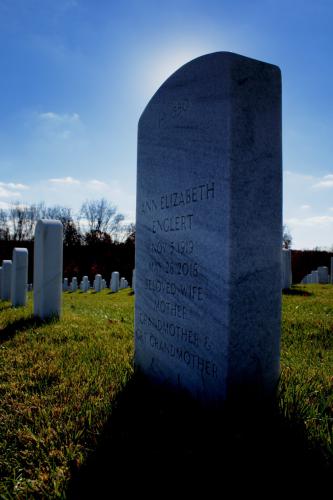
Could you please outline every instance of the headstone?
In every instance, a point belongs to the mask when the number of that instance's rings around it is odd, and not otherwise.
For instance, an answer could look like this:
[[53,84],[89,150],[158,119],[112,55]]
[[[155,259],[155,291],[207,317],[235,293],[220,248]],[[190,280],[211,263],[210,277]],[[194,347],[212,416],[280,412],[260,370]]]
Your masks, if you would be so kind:
[[77,291],[78,287],[77,277],[73,277],[72,279],[71,286],[71,291],[73,292]]
[[0,267],[0,300],[2,300],[2,267]]
[[63,283],[63,290],[64,292],[68,291],[68,278],[64,278]]
[[123,276],[120,280],[120,289],[124,289],[125,287],[125,279]]
[[328,267],[324,266],[321,266],[317,268],[318,274],[318,279],[320,284],[328,284]]
[[104,289],[106,288],[106,282],[104,278],[103,277],[101,284],[101,288]]
[[12,265],[12,261],[10,260],[3,260],[2,265],[2,287],[1,296],[2,300],[5,300],[10,301],[11,299],[11,285]]
[[331,257],[330,262],[330,283],[333,284],[333,257]]
[[132,275],[132,287],[134,294],[135,292],[135,270],[134,268]]
[[27,282],[28,278],[28,250],[25,248],[14,248],[13,252],[12,269],[11,292],[11,299],[13,307],[25,306],[27,301],[27,290],[28,286]]
[[112,272],[111,276],[110,287],[111,291],[115,293],[116,292],[119,290],[119,272]]
[[63,251],[63,227],[60,221],[56,220],[45,220],[41,219],[37,223],[35,231],[34,256],[34,315],[44,319],[61,315],[62,283]]
[[88,276],[83,276],[82,283],[82,290],[83,292],[87,292],[89,288],[90,285],[89,282]]
[[319,278],[318,271],[316,270],[312,270],[311,275],[311,280],[312,278],[311,283],[314,284],[318,284],[319,282]]
[[292,284],[292,275],[291,254],[291,250],[289,249],[284,249],[283,247],[282,252],[282,289],[287,289],[291,288]]
[[197,399],[208,404],[219,404],[227,399],[271,395],[276,388],[279,376],[281,297],[282,171],[281,144],[281,87],[280,70],[275,66],[231,53],[219,52],[200,57],[183,66],[168,79],[154,95],[140,118],[138,136],[137,205],[136,258],[135,262],[137,287],[135,321],[135,366],[154,382],[188,392]]
[[95,276],[94,285],[95,292],[100,292],[102,288],[102,276],[100,274],[96,274]]

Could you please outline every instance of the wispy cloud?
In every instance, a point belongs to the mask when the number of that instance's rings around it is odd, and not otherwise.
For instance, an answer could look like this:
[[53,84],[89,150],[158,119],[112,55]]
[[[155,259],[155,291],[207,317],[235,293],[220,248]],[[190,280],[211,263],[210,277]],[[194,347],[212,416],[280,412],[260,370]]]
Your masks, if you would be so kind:
[[80,183],[80,181],[70,176],[66,176],[68,177],[60,178],[52,178],[48,180],[48,182],[60,185],[60,184],[65,185],[81,184]]
[[304,226],[311,227],[321,225],[321,226],[325,226],[329,225],[333,223],[333,216],[329,215],[317,215],[319,216],[315,216],[306,218],[290,218],[286,220],[286,223],[292,226]]
[[54,112],[45,112],[43,113],[38,113],[38,118],[43,121],[46,121],[52,123],[76,123],[80,122],[80,117],[78,113],[67,114],[67,113],[63,114],[59,114]]
[[331,174],[324,176],[324,177],[312,186],[315,188],[333,188],[333,174]]
[[106,183],[105,182],[94,179],[87,182],[88,187],[90,187],[97,191],[102,191],[109,188],[109,185]]
[[303,204],[305,205],[301,205],[301,207],[299,207],[303,210],[306,210],[311,208],[311,206],[307,204]]
[[29,189],[29,186],[26,185],[21,183],[16,183],[10,182],[6,183],[4,182],[0,182],[0,198],[5,198],[9,199],[10,198],[19,197],[22,195],[20,191]]
[[0,186],[4,188],[15,189],[23,190],[28,189],[29,189],[29,186],[26,185],[21,183],[16,183],[10,182],[8,183],[0,182]]

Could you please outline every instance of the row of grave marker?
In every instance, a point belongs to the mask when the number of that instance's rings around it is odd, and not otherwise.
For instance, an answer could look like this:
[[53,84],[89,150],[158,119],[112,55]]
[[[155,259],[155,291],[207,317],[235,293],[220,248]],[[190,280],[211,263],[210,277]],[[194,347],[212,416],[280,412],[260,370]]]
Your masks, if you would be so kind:
[[[66,292],[68,291],[73,292],[79,290],[86,292],[92,288],[95,292],[99,292],[107,287],[107,282],[100,274],[96,274],[93,282],[93,286],[91,286],[88,276],[83,276],[80,286],[76,277],[73,277],[71,282],[69,284],[68,278],[64,278],[63,283],[63,291]],[[119,272],[113,272],[111,275],[110,284],[109,288],[115,293],[120,289],[128,288],[129,286],[128,280],[123,277],[119,279]],[[133,271],[133,276],[135,275],[135,271]],[[133,283],[133,277],[132,279],[132,285]]]
[[[61,297],[63,288],[68,279],[64,280],[64,286],[62,283],[63,249],[63,228],[61,222],[56,220],[39,220],[36,225],[34,248],[34,285],[33,289],[34,297],[34,315],[43,319],[53,316],[61,316]],[[0,299],[11,301],[14,307],[25,306],[27,299],[27,290],[33,286],[27,285],[28,273],[28,250],[24,248],[14,248],[12,260],[4,260],[0,269]],[[128,281],[124,278],[119,279],[119,272],[113,272],[111,276],[110,289],[114,292],[128,287]],[[97,274],[94,281],[94,291],[100,291],[106,284],[101,275]],[[88,277],[84,276],[81,285],[81,290],[87,291],[90,285]],[[73,290],[77,285],[77,278],[73,278],[71,285]],[[135,270],[133,276],[133,288],[135,281]]]
[[308,274],[302,279],[301,284],[327,284],[329,283],[333,284],[333,256],[331,259],[331,271],[329,275],[329,270],[327,266],[320,266],[315,270]]

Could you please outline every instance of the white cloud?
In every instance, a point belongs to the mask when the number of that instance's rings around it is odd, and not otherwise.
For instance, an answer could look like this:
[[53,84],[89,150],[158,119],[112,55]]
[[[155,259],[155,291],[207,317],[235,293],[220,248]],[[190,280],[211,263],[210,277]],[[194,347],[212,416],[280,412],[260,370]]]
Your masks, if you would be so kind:
[[311,208],[311,206],[306,204],[303,205],[302,204],[300,208],[303,210],[306,210]]
[[8,183],[0,182],[0,187],[12,189],[18,189],[20,190],[29,189],[29,186],[26,185],[21,183],[16,183],[10,182]]
[[4,182],[0,182],[0,198],[8,198],[6,199],[20,197],[23,195],[19,192],[22,190],[30,189],[27,185],[20,183],[16,183],[10,182],[6,183]]
[[102,181],[101,181],[94,179],[87,182],[87,186],[92,188],[97,191],[100,190],[102,191],[109,188],[108,184]]
[[320,225],[321,226],[325,226],[329,225],[333,223],[333,216],[327,215],[318,215],[320,216],[316,216],[305,218],[290,218],[286,220],[286,223],[291,225],[292,226],[304,226],[311,227]]
[[55,184],[70,185],[76,184],[80,184],[80,181],[71,177],[72,176],[66,176],[68,177],[60,178],[54,178],[48,179],[48,182]]
[[333,175],[331,174],[325,176],[315,184],[312,186],[315,188],[332,188],[333,186]]
[[76,123],[80,122],[80,117],[78,113],[67,114],[67,113],[63,114],[59,114],[54,112],[47,112],[43,113],[38,113],[38,118],[43,121],[51,123]]

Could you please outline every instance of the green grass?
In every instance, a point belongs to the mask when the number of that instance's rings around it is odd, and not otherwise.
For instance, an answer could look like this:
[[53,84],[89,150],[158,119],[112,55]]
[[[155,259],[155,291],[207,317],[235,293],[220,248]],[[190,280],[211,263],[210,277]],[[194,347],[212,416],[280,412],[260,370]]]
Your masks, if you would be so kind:
[[154,478],[163,485],[163,492],[177,478],[185,482],[190,495],[190,483],[195,494],[199,482],[205,485],[223,482],[233,473],[242,478],[250,472],[253,480],[257,473],[269,475],[274,468],[273,478],[292,478],[297,482],[302,474],[302,484],[309,480],[310,474],[316,479],[325,477],[333,465],[332,431],[333,407],[332,369],[333,363],[333,286],[309,285],[294,287],[292,293],[283,295],[283,331],[281,345],[281,376],[278,405],[273,415],[257,412],[252,408],[241,408],[236,418],[202,413],[178,400],[172,402],[167,396],[153,388],[145,388],[133,375],[133,313],[134,297],[127,289],[112,295],[105,290],[98,294],[77,292],[64,294],[64,309],[61,321],[38,322],[32,317],[31,294],[27,308],[12,309],[7,302],[0,303],[0,498],[108,498],[118,485],[125,493],[136,477],[138,486],[151,484]]
[[314,447],[320,446],[322,452],[328,462],[333,460],[333,310],[333,286],[327,285],[307,285],[294,287],[291,295],[283,295],[283,322],[281,350],[280,408],[283,415],[292,422],[296,422],[303,427],[310,444]]
[[11,309],[8,303],[1,303],[0,322],[2,331],[0,335],[0,460],[1,494],[14,495],[38,494],[42,496],[61,495],[73,469],[79,466],[94,443],[110,411],[112,398],[127,382],[132,373],[133,343],[133,298],[127,290],[111,296],[106,290],[98,294],[92,293],[64,293],[64,309],[61,321],[52,321],[48,323],[36,322],[32,317],[31,295],[28,308]]

